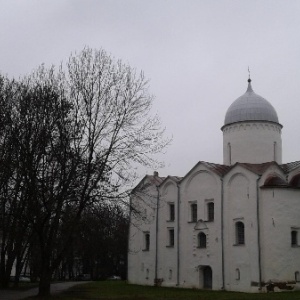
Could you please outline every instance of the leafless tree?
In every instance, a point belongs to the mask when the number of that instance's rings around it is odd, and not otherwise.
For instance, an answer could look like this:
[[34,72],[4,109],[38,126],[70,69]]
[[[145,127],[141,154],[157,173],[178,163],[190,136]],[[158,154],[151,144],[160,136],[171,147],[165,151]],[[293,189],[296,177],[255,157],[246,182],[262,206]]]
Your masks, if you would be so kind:
[[[103,50],[93,50],[86,47],[82,52],[70,56],[66,66],[62,66],[57,70],[53,67],[49,69],[42,66],[18,83],[17,91],[11,99],[11,106],[7,108],[13,134],[8,135],[12,140],[5,145],[7,130],[3,128],[1,138],[4,145],[1,159],[8,164],[7,171],[14,183],[5,183],[5,173],[0,174],[3,179],[4,187],[0,189],[3,194],[3,205],[15,197],[15,203],[21,213],[14,218],[19,222],[13,228],[17,228],[22,221],[26,229],[26,238],[22,242],[23,256],[30,247],[26,246],[31,239],[38,243],[40,254],[40,276],[39,295],[49,295],[51,276],[60,264],[67,250],[84,210],[95,203],[118,199],[126,193],[120,188],[134,178],[135,167],[139,165],[155,167],[159,165],[153,155],[163,150],[170,141],[163,137],[164,131],[157,116],[151,117],[152,96],[148,92],[148,83],[145,79],[143,73],[137,73],[131,67],[113,59]],[[5,187],[11,190],[10,196],[5,195]],[[6,159],[10,154],[10,146],[14,156]],[[58,238],[62,235],[64,229],[64,240]]]

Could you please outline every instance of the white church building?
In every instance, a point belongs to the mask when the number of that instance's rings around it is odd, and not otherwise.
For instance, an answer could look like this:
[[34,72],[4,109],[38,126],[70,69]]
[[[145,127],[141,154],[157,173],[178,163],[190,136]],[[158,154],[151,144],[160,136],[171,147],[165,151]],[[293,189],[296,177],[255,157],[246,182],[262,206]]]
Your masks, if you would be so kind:
[[295,289],[300,282],[300,161],[282,164],[282,149],[281,134],[282,126],[279,122],[276,111],[268,101],[254,92],[249,78],[247,92],[234,101],[227,110],[223,127],[223,165],[200,161],[183,177],[170,176],[161,178],[156,171],[153,175],[146,175],[131,193],[131,205],[128,260],[128,282],[136,284],[250,292],[257,292]]

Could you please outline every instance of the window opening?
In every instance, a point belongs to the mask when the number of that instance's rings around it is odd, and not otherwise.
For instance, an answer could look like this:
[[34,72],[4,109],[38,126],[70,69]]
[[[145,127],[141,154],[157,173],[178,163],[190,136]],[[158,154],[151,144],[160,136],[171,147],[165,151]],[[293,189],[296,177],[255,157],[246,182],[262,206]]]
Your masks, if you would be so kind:
[[293,246],[297,246],[298,244],[298,232],[296,230],[292,230],[291,233],[291,245]]
[[169,280],[173,279],[172,278],[172,269],[169,269]]
[[174,221],[175,219],[175,205],[173,204],[169,204],[169,219],[170,221]]
[[245,234],[244,223],[242,222],[237,222],[236,225],[236,244],[239,245],[244,245],[245,243]]
[[236,276],[236,280],[240,280],[240,270],[237,268],[235,271]]
[[145,241],[145,244],[144,251],[149,251],[150,247],[150,233],[145,233],[144,237]]
[[195,203],[191,204],[191,222],[197,222],[197,205],[198,204]]
[[169,229],[169,246],[172,247],[174,246],[174,229]]
[[198,247],[201,248],[206,248],[207,244],[207,237],[205,233],[201,232],[198,235]]
[[214,204],[213,202],[209,202],[207,205],[208,217],[208,221],[213,221],[214,219]]

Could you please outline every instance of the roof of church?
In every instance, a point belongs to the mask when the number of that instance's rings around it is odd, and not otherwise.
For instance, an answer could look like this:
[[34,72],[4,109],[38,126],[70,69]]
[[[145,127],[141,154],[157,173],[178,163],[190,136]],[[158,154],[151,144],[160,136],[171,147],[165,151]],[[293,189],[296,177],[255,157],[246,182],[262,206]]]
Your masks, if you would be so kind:
[[294,161],[296,162],[291,162],[286,164],[282,164],[281,167],[285,173],[288,173],[294,169],[300,166],[300,161]]
[[221,176],[225,175],[232,167],[233,166],[230,166],[218,164],[207,162],[202,161],[201,163],[202,163],[206,166],[212,171],[216,173]]
[[225,117],[224,126],[230,124],[238,122],[247,121],[267,121],[276,123],[280,124],[278,118],[276,111],[272,105],[265,99],[259,95],[254,92],[251,85],[251,80],[249,77],[248,83],[248,87],[246,93],[241,96],[234,101],[230,106],[227,111]]
[[[256,174],[261,175],[272,165],[278,165],[277,163],[272,161],[273,162],[268,162],[260,164],[242,163],[237,163],[237,164],[242,166]],[[280,168],[280,165],[279,166]]]
[[[239,163],[239,162],[234,165],[230,166],[226,165],[218,164],[202,161],[201,160],[198,164],[200,163],[206,166],[208,169],[222,177],[228,173],[232,168],[238,165],[241,166],[258,175],[263,175],[264,173],[270,166],[275,165],[279,167],[286,174],[299,167],[300,167],[300,161],[297,161],[279,165],[275,161],[259,164],[243,163]],[[136,187],[132,191],[132,192],[136,190],[144,180],[146,177],[150,182],[150,183],[156,186],[160,186],[163,182],[169,178],[174,181],[179,183],[184,177],[175,176],[159,177],[157,172],[154,172],[154,175],[146,175]],[[265,181],[264,187],[285,187],[290,186],[283,180],[277,176],[271,176]],[[300,187],[300,179],[298,180],[294,186]],[[192,171],[191,170],[188,174]]]

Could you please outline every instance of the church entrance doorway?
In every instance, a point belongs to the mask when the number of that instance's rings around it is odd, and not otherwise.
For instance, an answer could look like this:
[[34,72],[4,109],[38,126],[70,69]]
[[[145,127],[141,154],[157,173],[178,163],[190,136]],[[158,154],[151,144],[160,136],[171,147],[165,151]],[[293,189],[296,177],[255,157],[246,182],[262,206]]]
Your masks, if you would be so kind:
[[210,266],[205,266],[203,269],[203,288],[206,289],[212,289],[212,270]]

